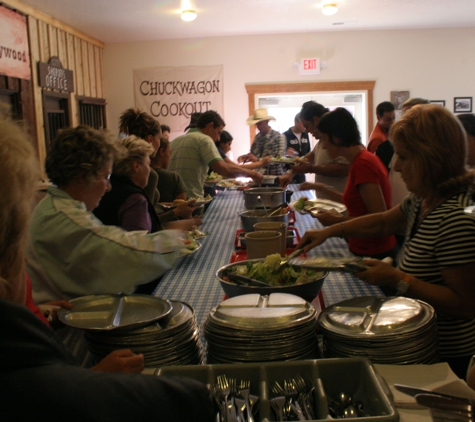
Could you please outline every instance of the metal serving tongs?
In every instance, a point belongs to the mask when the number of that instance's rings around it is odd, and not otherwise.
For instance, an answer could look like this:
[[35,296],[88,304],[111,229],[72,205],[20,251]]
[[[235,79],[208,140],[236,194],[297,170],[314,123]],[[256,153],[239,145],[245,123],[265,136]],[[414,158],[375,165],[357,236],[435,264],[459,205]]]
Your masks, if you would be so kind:
[[264,216],[267,217],[273,216],[279,214],[283,207],[288,205],[287,202],[284,202],[276,207],[275,207],[268,210],[266,215]]
[[230,272],[225,274],[228,279],[234,282],[239,285],[249,286],[262,287],[270,287],[271,285],[267,283],[257,280],[238,274]]
[[304,248],[301,248],[297,249],[293,252],[287,257],[281,260],[279,267],[273,272],[277,273],[281,271],[287,266],[289,265],[291,260],[295,261],[294,257],[295,258],[300,255],[304,252]]
[[311,258],[301,258],[289,260],[289,263],[294,266],[324,271],[333,271],[350,272],[352,273],[366,270],[368,267],[363,263],[363,259],[350,257],[346,258],[336,258],[316,257]]

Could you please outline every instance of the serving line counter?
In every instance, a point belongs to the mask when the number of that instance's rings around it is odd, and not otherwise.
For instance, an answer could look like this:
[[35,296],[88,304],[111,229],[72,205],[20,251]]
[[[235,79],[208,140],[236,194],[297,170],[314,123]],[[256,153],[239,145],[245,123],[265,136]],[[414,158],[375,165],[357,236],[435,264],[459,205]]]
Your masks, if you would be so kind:
[[[221,303],[224,297],[224,293],[215,275],[216,271],[221,267],[229,263],[232,253],[236,251],[235,246],[235,239],[237,230],[241,229],[241,220],[238,213],[244,209],[244,196],[242,191],[234,190],[219,191],[211,203],[203,218],[203,224],[199,229],[211,234],[200,240],[202,247],[194,253],[183,258],[179,264],[165,275],[153,295],[163,298],[185,302],[193,307],[197,323],[201,328],[211,309]],[[367,284],[348,273],[330,272],[326,278],[323,287],[323,298],[326,306],[351,298],[361,296],[379,296],[383,295],[379,288]],[[333,237],[309,252],[308,256],[342,257],[350,255],[345,240]],[[301,237],[309,229],[319,227],[319,221],[309,215],[296,214],[296,221],[292,226],[296,227]],[[313,192],[295,190],[292,196],[292,201],[302,196],[314,198]]]
[[[224,293],[214,274],[219,268],[229,263],[232,253],[236,251],[235,240],[237,230],[241,229],[240,211],[244,210],[244,196],[242,191],[226,190],[218,193],[205,213],[201,230],[210,232],[210,235],[200,240],[202,247],[194,253],[183,258],[179,265],[168,272],[163,278],[154,293],[158,297],[185,302],[195,310],[195,317],[203,335],[203,325],[210,311],[224,300]],[[433,365],[375,365],[378,371],[386,381],[392,392],[402,422],[430,422],[431,418],[428,410],[423,408],[414,408],[415,399],[398,392],[393,386],[394,383],[412,385],[424,388],[435,389],[447,385],[446,393],[454,393],[453,384],[461,385],[461,388],[468,388],[464,381],[458,379],[445,363]],[[330,272],[326,278],[322,291],[325,306],[358,296],[384,296],[379,288],[367,284],[348,273]],[[350,254],[345,241],[338,238],[332,238],[309,252],[309,256],[343,257]],[[296,221],[292,226],[297,228],[301,237],[307,229],[321,227],[317,220],[309,215],[296,214]],[[302,196],[314,198],[313,192],[295,190],[291,200],[295,200]],[[144,372],[153,373],[157,369],[147,368]]]

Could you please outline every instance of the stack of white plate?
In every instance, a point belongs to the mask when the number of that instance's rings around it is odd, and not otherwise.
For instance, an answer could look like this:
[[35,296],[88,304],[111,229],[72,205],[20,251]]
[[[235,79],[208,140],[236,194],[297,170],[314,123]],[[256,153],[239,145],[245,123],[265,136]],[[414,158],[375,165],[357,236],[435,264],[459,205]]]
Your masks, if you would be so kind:
[[203,363],[203,352],[199,337],[199,329],[195,319],[194,311],[188,304],[178,301],[170,301],[150,296],[140,295],[102,295],[100,296],[90,296],[73,300],[74,306],[71,310],[64,310],[60,316],[61,320],[68,325],[84,329],[89,349],[95,361],[99,361],[114,350],[128,348],[134,352],[144,354],[145,366],[179,365],[198,364]]
[[318,348],[316,310],[310,303],[294,295],[278,293],[274,293],[267,296],[256,294],[250,294],[234,297],[223,302],[211,311],[204,325],[204,331],[207,344],[207,363],[245,363],[313,359],[318,357]]
[[323,338],[324,357],[332,358],[341,357],[368,357],[373,363],[388,364],[429,364],[438,362],[438,338],[435,312],[431,306],[424,302],[403,297],[378,298],[372,297],[361,297],[347,300],[333,305],[325,309],[318,318]]

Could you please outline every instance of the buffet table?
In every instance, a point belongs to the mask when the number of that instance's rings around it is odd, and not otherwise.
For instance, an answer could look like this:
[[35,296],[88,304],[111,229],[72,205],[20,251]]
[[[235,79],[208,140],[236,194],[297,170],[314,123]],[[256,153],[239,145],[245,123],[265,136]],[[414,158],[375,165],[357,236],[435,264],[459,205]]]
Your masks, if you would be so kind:
[[[211,234],[200,240],[202,247],[192,254],[183,258],[181,262],[164,276],[154,293],[158,297],[185,302],[193,307],[198,325],[202,327],[210,311],[224,300],[224,293],[214,274],[219,268],[229,263],[232,254],[236,252],[235,241],[237,230],[241,229],[241,222],[238,213],[244,209],[244,195],[240,190],[226,190],[218,193],[205,213],[201,230]],[[395,382],[429,388],[455,381],[465,384],[454,375],[446,363],[436,365],[412,365],[407,367],[390,365],[376,365],[378,372],[386,379],[396,402],[401,399],[401,394],[392,387]],[[369,285],[348,273],[330,272],[326,278],[322,291],[323,301],[325,306],[358,296],[384,296],[378,287]],[[308,252],[309,256],[345,257],[351,254],[344,239],[333,238]],[[410,409],[404,404],[398,407],[401,422],[418,421],[432,421],[428,409]],[[318,221],[309,215],[296,214],[296,220],[293,225],[302,237],[307,229],[321,227]],[[304,196],[315,198],[313,192],[295,190],[292,196],[292,201]],[[402,398],[403,401],[414,399],[407,396]],[[154,373],[155,369],[150,368],[147,373]]]
[[[163,298],[185,302],[193,307],[198,324],[201,328],[211,309],[221,303],[224,297],[224,293],[215,275],[216,271],[221,267],[229,263],[232,253],[236,251],[235,244],[236,233],[241,227],[241,221],[238,213],[244,209],[244,196],[241,190],[225,190],[218,193],[211,203],[203,218],[204,223],[199,229],[211,234],[200,240],[202,247],[194,253],[183,258],[179,264],[165,275],[153,295]],[[369,285],[348,273],[330,272],[326,278],[323,288],[323,299],[326,306],[347,299],[359,296],[383,296],[381,290],[377,287]],[[332,238],[321,245],[308,252],[308,256],[316,255],[330,257],[341,257],[350,255],[346,242],[342,239]],[[296,213],[296,221],[292,226],[297,228],[301,237],[307,229],[321,227],[316,219],[307,214],[303,215]],[[313,192],[295,190],[292,196],[293,201],[304,195],[310,198],[315,198]]]

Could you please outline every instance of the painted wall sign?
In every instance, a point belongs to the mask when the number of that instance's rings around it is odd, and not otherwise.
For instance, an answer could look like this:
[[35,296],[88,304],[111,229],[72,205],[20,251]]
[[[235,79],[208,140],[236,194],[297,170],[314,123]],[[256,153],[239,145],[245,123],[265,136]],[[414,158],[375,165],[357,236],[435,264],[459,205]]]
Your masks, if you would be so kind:
[[39,84],[41,87],[59,90],[63,91],[74,92],[74,88],[73,71],[64,69],[62,64],[58,57],[52,56],[48,63],[38,62],[39,80]]
[[134,83],[135,106],[155,117],[160,123],[169,125],[173,132],[182,132],[189,123],[191,114],[195,112],[204,112],[208,110],[216,110],[223,118],[223,66],[193,66],[189,67],[161,67],[133,70]]
[[15,12],[5,7],[0,6],[0,74],[17,78],[31,80],[31,74],[29,52],[27,30],[26,17]]

